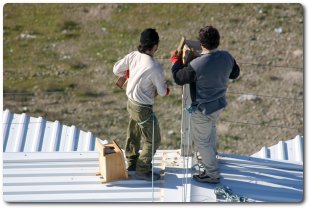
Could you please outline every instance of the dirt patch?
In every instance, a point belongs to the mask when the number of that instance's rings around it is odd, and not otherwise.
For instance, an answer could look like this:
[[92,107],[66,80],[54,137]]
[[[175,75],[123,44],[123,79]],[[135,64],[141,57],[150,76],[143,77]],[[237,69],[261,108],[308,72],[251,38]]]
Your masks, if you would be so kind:
[[291,71],[293,72],[288,72],[282,75],[283,81],[290,85],[295,84],[299,84],[303,83],[304,76],[303,72]]

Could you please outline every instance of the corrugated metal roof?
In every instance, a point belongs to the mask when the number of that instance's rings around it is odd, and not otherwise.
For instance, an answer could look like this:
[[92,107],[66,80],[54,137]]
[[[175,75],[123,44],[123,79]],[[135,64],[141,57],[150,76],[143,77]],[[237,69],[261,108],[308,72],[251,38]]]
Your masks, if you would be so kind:
[[36,118],[34,117],[30,117],[24,113],[20,114],[15,114],[6,109],[3,113],[3,152],[61,152],[80,151],[78,152],[94,151],[95,147],[95,141],[96,137],[90,132],[84,132],[74,126],[67,126],[60,123],[59,121],[51,122],[45,120],[41,117]]
[[[304,183],[303,178],[303,164],[294,164],[286,162],[282,162],[266,159],[233,155],[225,155],[223,154],[219,156],[220,171],[222,177],[220,186],[221,185],[227,186],[232,190],[234,194],[246,197],[252,202],[301,202],[304,196],[303,187]],[[219,202],[226,201],[221,197],[217,197],[214,192],[215,187],[220,185],[204,184],[199,182],[191,181],[191,202]]]
[[[186,158],[181,156],[181,150],[158,150],[155,157],[155,172],[163,171],[162,180],[154,182],[154,197],[152,191],[151,182],[132,180],[118,181],[102,184],[100,178],[94,174],[99,170],[98,153],[94,151],[95,138],[91,133],[78,130],[75,126],[68,127],[61,124],[57,121],[49,122],[39,118],[28,117],[24,114],[14,114],[7,110],[3,113],[3,144],[3,190],[4,200],[10,202],[131,202],[157,201],[170,202],[207,202],[226,201],[219,197],[215,196],[214,191],[215,185],[198,183],[192,180],[192,157]],[[300,202],[303,198],[303,163],[299,161],[283,161],[233,155],[227,155],[221,154],[219,158],[221,175],[222,175],[221,185],[229,186],[235,194],[246,196],[252,202]],[[296,138],[283,147],[296,147],[287,149],[287,153],[280,156],[298,156],[298,152],[303,149],[303,139]],[[278,149],[271,147],[272,151]],[[294,153],[290,154],[293,149]]]
[[[180,155],[180,151],[171,151],[158,151],[154,158],[154,171],[159,172],[164,169],[165,174],[162,180],[154,181],[154,196],[151,182],[139,180],[123,180],[106,183],[101,183],[101,178],[95,174],[99,171],[98,152],[93,152],[44,153],[42,152],[30,153],[3,153],[4,160],[3,163],[3,190],[4,200],[8,202],[153,202],[159,202],[163,201],[174,202],[182,202],[182,177],[184,177]],[[169,166],[164,167],[165,163]]]
[[279,143],[270,147],[262,147],[262,149],[258,152],[252,155],[254,157],[263,158],[267,158],[277,160],[284,160],[289,161],[292,163],[296,162],[301,163],[303,162],[304,144],[304,140],[303,136],[298,135],[293,139],[285,141],[279,141]]
[[[159,150],[155,157],[155,172],[163,171],[162,180],[154,182],[154,200],[152,192],[151,182],[131,179],[101,184],[100,177],[95,175],[98,170],[98,152],[91,152],[81,153],[77,152],[63,153],[4,153],[3,188],[4,200],[10,202],[133,202],[149,202],[153,201],[160,202],[217,202],[226,201],[221,197],[217,197],[214,193],[214,189],[217,185],[199,183],[191,179],[191,157],[187,163],[180,154],[180,150],[173,150],[167,151]],[[222,155],[219,157],[221,176],[221,185],[229,186],[235,194],[244,196],[253,202],[300,202],[303,198],[303,165],[257,158],[232,155]],[[186,173],[185,167],[188,167],[188,173]]]

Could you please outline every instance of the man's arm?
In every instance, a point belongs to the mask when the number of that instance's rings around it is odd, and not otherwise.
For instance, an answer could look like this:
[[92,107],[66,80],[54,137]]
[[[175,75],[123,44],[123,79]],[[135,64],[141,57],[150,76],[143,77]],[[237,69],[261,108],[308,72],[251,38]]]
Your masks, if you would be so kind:
[[171,68],[174,80],[176,84],[181,85],[182,85],[195,82],[196,80],[196,73],[192,67],[190,66],[192,65],[183,66],[183,64],[181,63],[175,63]]
[[155,96],[159,95],[162,96],[168,96],[168,94],[167,92],[169,88],[168,87],[166,83],[162,69],[161,68],[160,72],[158,72],[154,73],[152,77],[152,81],[154,85],[156,88]]
[[177,51],[173,51],[171,54],[171,63],[173,64],[171,69],[172,73],[175,83],[179,85],[183,85],[188,83],[192,83],[196,81],[196,73],[190,64],[184,65],[183,65],[181,56],[176,55],[178,54]]
[[235,79],[239,77],[240,73],[240,69],[238,65],[234,59],[234,65],[231,73],[229,77],[229,79]]
[[129,68],[129,59],[127,54],[124,58],[116,62],[113,68],[113,73],[118,76],[120,76],[118,77],[124,76],[124,75]]

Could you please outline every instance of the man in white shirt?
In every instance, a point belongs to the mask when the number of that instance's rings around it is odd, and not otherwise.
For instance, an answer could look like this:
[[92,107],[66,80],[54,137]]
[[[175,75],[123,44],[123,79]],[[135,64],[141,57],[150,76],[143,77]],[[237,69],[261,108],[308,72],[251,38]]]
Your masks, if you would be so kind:
[[[166,84],[163,70],[158,61],[153,58],[153,56],[158,49],[159,37],[155,29],[149,28],[141,32],[140,40],[140,44],[138,47],[138,51],[134,51],[128,54],[122,59],[115,63],[113,70],[113,73],[118,76],[124,76],[125,74],[129,77],[126,90],[126,94],[128,98],[127,106],[127,110],[130,116],[127,132],[126,146],[125,148],[128,165],[127,170],[130,171],[136,171],[136,178],[150,181],[159,179],[161,175],[154,173],[152,179],[151,165],[152,157],[159,145],[161,140],[159,124],[157,119],[153,112],[154,98],[157,94],[161,96],[169,96],[169,89]],[[140,143],[142,136],[144,140],[141,153],[139,153],[140,147]],[[154,139],[154,145],[152,142]]]

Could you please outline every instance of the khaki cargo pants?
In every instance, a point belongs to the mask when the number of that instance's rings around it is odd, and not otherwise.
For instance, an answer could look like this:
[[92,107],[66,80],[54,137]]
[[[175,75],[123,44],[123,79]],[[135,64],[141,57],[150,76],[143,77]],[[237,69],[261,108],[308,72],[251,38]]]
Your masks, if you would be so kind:
[[219,167],[218,162],[216,157],[217,153],[216,140],[217,142],[216,124],[221,112],[225,109],[221,109],[211,114],[205,115],[197,110],[192,113],[191,120],[191,136],[194,142],[196,149],[199,153],[202,158],[202,163],[206,169],[207,175],[213,178],[220,178]]
[[[148,173],[151,169],[151,165],[152,157],[156,151],[159,146],[161,140],[159,124],[157,119],[153,112],[151,105],[144,105],[128,99],[127,106],[127,110],[130,116],[129,121],[127,132],[126,146],[125,149],[128,167],[132,165],[136,165],[136,172],[143,173]],[[154,119],[154,153],[152,153],[152,145],[153,123]],[[139,155],[141,141],[143,140],[142,151]]]

